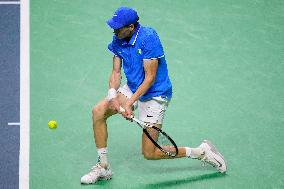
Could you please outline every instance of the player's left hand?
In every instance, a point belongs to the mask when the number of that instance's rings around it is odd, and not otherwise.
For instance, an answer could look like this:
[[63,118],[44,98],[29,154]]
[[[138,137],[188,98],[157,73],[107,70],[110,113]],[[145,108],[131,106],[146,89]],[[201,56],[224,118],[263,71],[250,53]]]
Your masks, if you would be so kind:
[[120,113],[124,116],[122,117],[124,117],[128,120],[132,120],[133,111],[132,110],[132,103],[131,103],[128,101],[126,101],[126,102],[123,108],[124,108],[125,111]]

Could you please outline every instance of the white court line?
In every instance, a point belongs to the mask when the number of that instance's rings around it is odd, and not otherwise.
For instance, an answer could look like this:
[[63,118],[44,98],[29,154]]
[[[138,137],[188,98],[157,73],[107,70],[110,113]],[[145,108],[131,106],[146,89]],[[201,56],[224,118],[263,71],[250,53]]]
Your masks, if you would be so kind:
[[8,125],[11,126],[20,126],[20,123],[18,122],[9,122]]
[[29,0],[21,0],[20,11],[20,121],[21,125],[20,130],[20,143],[19,166],[19,189],[29,189],[29,166],[30,130],[30,75],[30,36],[29,38],[30,32],[29,9]]
[[13,4],[20,4],[20,2],[18,1],[10,2],[12,1],[2,1],[1,0],[0,5],[2,4],[6,5]]

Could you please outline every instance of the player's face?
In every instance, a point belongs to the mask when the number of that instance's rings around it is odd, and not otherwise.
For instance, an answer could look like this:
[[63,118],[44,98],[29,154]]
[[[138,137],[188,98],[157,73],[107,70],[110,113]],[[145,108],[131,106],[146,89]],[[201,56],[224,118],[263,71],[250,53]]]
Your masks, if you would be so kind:
[[115,29],[113,33],[120,39],[122,39],[127,38],[132,36],[134,29],[134,25],[132,24],[128,26],[127,26],[117,29]]

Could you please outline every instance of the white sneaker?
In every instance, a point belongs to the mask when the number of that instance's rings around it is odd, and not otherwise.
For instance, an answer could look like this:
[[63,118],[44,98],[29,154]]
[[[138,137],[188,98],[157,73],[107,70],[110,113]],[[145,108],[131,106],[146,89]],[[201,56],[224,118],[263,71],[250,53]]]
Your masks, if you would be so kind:
[[113,174],[109,166],[106,168],[101,167],[101,166],[98,162],[96,165],[92,167],[90,172],[82,177],[81,179],[81,183],[84,184],[92,184],[99,180],[107,180],[111,179],[111,178]]
[[199,146],[203,151],[204,149],[205,154],[204,155],[200,160],[209,164],[216,168],[218,171],[222,173],[226,172],[227,168],[226,162],[225,162],[224,158],[216,148],[210,141],[206,140],[204,140],[202,144]]

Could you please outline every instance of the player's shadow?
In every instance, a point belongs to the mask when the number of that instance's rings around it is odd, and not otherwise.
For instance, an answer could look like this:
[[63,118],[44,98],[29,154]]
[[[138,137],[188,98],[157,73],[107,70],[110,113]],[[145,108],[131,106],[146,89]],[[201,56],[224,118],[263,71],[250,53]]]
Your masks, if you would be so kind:
[[164,181],[159,182],[151,183],[148,184],[141,188],[158,188],[171,187],[186,184],[194,182],[199,182],[210,179],[214,179],[227,176],[224,174],[216,172],[217,173],[203,174],[205,175],[192,176],[187,178],[179,179]]
[[161,172],[165,172],[172,173],[176,172],[180,173],[180,172],[197,171],[201,171],[205,170],[209,171],[211,170],[213,171],[217,169],[210,166],[202,166],[199,164],[194,164],[192,165],[186,166],[182,166],[176,167],[178,166],[170,167],[164,167],[151,165],[151,167],[145,166],[138,169],[144,173],[146,172],[150,174],[159,174]]

